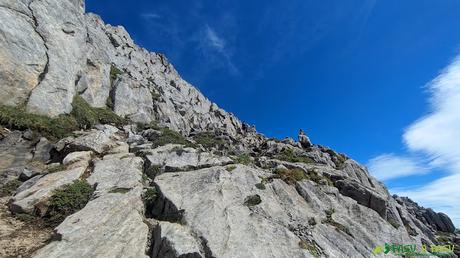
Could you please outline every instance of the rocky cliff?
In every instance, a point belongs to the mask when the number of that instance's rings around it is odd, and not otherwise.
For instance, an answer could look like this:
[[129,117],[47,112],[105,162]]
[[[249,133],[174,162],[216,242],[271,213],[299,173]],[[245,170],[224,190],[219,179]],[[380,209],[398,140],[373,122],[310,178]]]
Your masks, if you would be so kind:
[[448,216],[419,206],[407,198],[390,195],[385,186],[370,175],[366,169],[348,157],[323,146],[311,144],[307,136],[301,133],[298,141],[269,139],[207,99],[195,88],[183,80],[164,56],[138,47],[123,28],[105,24],[97,15],[85,13],[82,0],[0,0],[0,121],[3,126],[0,131],[0,183],[1,189],[0,256],[67,257],[349,257],[392,256],[377,251],[386,243],[425,245],[440,244],[456,247],[460,244],[460,237]]

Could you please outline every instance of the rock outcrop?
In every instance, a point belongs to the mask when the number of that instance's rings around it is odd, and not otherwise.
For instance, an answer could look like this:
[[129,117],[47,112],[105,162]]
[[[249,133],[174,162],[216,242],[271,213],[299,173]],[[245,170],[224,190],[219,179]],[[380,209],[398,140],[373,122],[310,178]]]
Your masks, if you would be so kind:
[[[385,243],[440,244],[459,245],[460,237],[448,215],[418,206],[408,198],[390,195],[385,186],[370,175],[366,168],[346,156],[326,147],[313,144],[302,131],[297,142],[289,138],[283,140],[269,139],[207,99],[194,87],[182,79],[164,55],[150,52],[137,46],[123,27],[105,24],[97,15],[84,13],[84,2],[80,0],[0,0],[0,64],[0,107],[11,107],[41,115],[36,121],[72,116],[74,97],[83,98],[96,112],[109,109],[127,120],[129,124],[85,124],[84,130],[69,132],[55,141],[25,128],[2,122],[7,129],[0,128],[0,186],[2,196],[6,196],[11,214],[1,211],[9,220],[30,219],[46,222],[50,200],[60,191],[77,182],[87,185],[89,198],[82,201],[80,196],[72,196],[58,205],[72,205],[72,214],[60,221],[51,240],[34,243],[34,248],[19,248],[16,253],[8,251],[10,256],[55,257],[205,257],[370,257],[375,247]],[[15,233],[11,228],[0,234],[0,244]]]

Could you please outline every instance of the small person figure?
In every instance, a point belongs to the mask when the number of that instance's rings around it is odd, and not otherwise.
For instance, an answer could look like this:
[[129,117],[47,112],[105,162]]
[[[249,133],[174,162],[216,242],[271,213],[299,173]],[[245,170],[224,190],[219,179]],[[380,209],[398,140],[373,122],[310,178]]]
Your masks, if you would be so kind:
[[312,146],[312,144],[310,140],[307,135],[306,135],[302,129],[299,130],[298,140],[303,148],[308,148]]

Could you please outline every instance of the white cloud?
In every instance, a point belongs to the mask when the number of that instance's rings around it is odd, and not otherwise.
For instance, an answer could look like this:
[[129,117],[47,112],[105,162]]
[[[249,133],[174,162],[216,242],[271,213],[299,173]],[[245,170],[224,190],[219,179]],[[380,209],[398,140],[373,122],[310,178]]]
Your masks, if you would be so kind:
[[150,13],[145,13],[141,14],[141,17],[148,20],[158,19],[162,17],[158,14],[153,12],[148,12]]
[[224,39],[220,38],[212,28],[208,25],[207,25],[205,29],[205,31],[206,39],[209,45],[214,48],[218,51],[220,52],[224,52],[225,50],[225,43]]
[[398,156],[394,154],[384,154],[371,159],[367,165],[370,171],[372,171],[373,176],[374,176],[380,180],[386,180],[408,176],[413,175],[427,173],[428,169],[422,165],[415,159],[411,157],[406,157]]
[[[427,158],[423,161],[428,169],[433,168],[447,172],[445,176],[418,188],[410,186],[404,189],[391,189],[399,195],[407,196],[423,205],[448,214],[457,226],[460,226],[460,109],[460,57],[458,57],[428,85],[431,96],[430,100],[431,112],[408,127],[405,131],[403,138],[405,144],[411,153],[407,157],[389,156],[382,155],[369,161],[371,174],[385,180],[403,176],[419,174],[414,171],[414,165],[421,164],[411,157],[415,154],[421,154]],[[385,158],[389,161],[388,165],[380,164]],[[395,173],[394,169],[399,167],[400,173]]]

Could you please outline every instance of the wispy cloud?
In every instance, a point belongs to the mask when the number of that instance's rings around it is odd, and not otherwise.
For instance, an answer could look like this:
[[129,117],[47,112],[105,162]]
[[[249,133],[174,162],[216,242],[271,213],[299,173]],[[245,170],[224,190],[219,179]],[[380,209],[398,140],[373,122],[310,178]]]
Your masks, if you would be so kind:
[[224,39],[220,38],[212,28],[207,25],[205,27],[205,31],[206,39],[210,46],[214,48],[218,51],[222,53],[226,52],[225,51],[225,43]]
[[226,66],[232,74],[236,75],[239,74],[239,70],[234,64],[232,57],[232,53],[231,49],[227,46],[227,42],[225,38],[216,32],[209,24],[205,24],[202,31],[198,36],[199,47],[205,56],[206,56],[212,60],[214,64],[219,63],[223,66]]
[[141,14],[141,16],[142,18],[150,20],[151,19],[159,19],[162,17],[158,14],[153,12],[149,12]]
[[382,154],[370,160],[367,166],[374,176],[380,180],[387,180],[419,174],[423,174],[429,171],[428,169],[422,165],[419,161],[412,157],[408,157],[400,156],[393,154]]
[[[409,187],[402,189],[391,189],[395,193],[408,196],[426,206],[448,213],[456,225],[460,226],[460,191],[458,191],[460,183],[460,65],[460,57],[458,57],[429,84],[431,112],[408,127],[403,136],[404,142],[410,152],[409,155],[420,154],[426,156],[424,162],[428,168],[437,168],[446,171],[447,175],[419,188]],[[385,177],[385,175],[393,175],[404,176],[414,171],[413,164],[420,164],[415,159],[393,156],[392,158],[405,160],[399,172],[394,172],[391,165],[370,167],[371,173],[384,180],[396,177]]]

